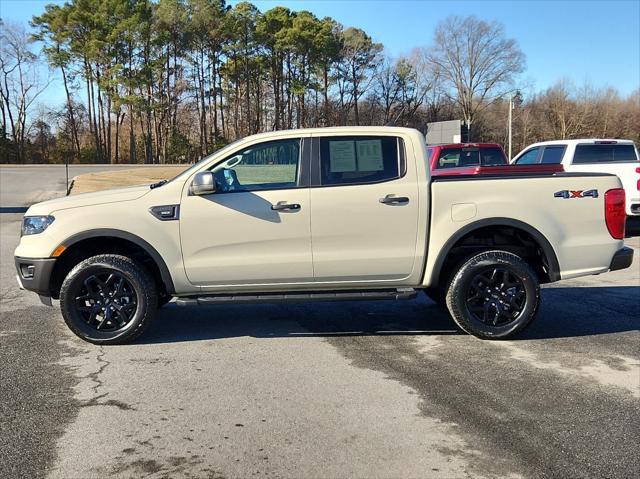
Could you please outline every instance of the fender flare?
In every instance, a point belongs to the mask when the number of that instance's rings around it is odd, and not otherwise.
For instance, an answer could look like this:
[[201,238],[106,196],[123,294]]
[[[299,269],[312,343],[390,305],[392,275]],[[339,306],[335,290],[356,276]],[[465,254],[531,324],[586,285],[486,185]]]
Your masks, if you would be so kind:
[[89,230],[73,235],[61,243],[67,248],[79,242],[87,239],[103,237],[113,237],[125,240],[135,244],[144,250],[150,256],[157,266],[160,272],[161,278],[166,290],[170,294],[175,293],[175,289],[171,274],[163,258],[153,246],[140,237],[131,233],[121,230],[104,228]]
[[554,282],[561,279],[560,268],[556,253],[551,244],[540,231],[528,224],[521,221],[509,218],[485,218],[466,225],[460,229],[451,237],[447,241],[436,258],[432,272],[432,277],[437,280],[431,284],[437,286],[444,263],[451,250],[458,241],[468,234],[479,229],[491,226],[498,226],[511,227],[522,230],[530,235],[541,248],[548,262],[548,273],[550,282]]

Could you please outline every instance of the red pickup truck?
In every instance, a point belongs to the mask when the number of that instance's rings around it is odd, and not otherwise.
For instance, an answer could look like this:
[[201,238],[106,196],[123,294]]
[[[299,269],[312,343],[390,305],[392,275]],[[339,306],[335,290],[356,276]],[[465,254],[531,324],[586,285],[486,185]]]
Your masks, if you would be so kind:
[[428,159],[432,176],[486,175],[494,174],[499,175],[506,174],[551,173],[564,171],[562,165],[551,164],[547,165],[510,165],[502,147],[495,143],[459,143],[455,144],[442,144],[427,146]]

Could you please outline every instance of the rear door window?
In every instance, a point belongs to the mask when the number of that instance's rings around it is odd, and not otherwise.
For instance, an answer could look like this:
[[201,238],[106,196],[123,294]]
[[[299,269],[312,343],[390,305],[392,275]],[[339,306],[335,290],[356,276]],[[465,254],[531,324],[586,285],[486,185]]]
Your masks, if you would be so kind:
[[539,147],[535,147],[528,150],[524,153],[516,160],[516,164],[520,165],[533,164],[537,163],[539,153],[540,149]]
[[562,145],[556,146],[545,146],[543,153],[541,163],[546,164],[560,164],[562,160],[566,147]]
[[386,136],[350,136],[348,137],[326,137],[320,139],[320,153],[321,185],[332,185],[374,183],[400,178],[402,169],[400,164],[401,156],[401,138]]
[[578,144],[576,148],[573,161],[574,164],[586,164],[609,163],[637,162],[638,160],[633,144]]

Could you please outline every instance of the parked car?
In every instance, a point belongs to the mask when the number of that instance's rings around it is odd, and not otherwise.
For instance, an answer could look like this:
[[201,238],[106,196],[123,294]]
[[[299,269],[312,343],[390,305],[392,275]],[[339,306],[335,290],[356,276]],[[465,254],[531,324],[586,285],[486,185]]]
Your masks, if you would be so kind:
[[[425,139],[416,129],[382,127],[347,127],[272,132],[248,137],[215,152],[168,182],[71,196],[30,206],[23,220],[21,240],[14,254],[20,287],[36,292],[46,304],[59,297],[63,320],[81,339],[100,344],[123,343],[140,335],[155,317],[157,308],[176,296],[178,306],[280,301],[410,299],[423,290],[438,302],[444,302],[457,325],[480,338],[508,338],[523,330],[534,319],[540,300],[539,284],[626,268],[632,263],[633,250],[624,246],[624,195],[619,178],[604,174],[559,173],[531,176],[430,177]],[[579,198],[563,192],[585,191]]]
[[465,168],[483,166],[487,166],[510,165],[502,147],[498,144],[494,143],[457,143],[455,144],[443,144],[429,145],[427,148],[428,158],[432,172],[448,169],[459,168]]
[[548,141],[532,144],[519,153],[511,162],[515,165],[551,164],[561,164],[567,172],[594,172],[615,174],[621,179],[626,197],[625,211],[628,216],[640,216],[640,162],[637,148],[631,140],[603,139],[577,139],[569,140]]
[[492,143],[459,143],[457,144],[445,144],[431,145],[427,146],[428,158],[432,177],[447,176],[481,175],[524,174],[543,174],[563,171],[563,167],[559,165],[534,165],[520,166],[510,165],[502,147],[498,144]]

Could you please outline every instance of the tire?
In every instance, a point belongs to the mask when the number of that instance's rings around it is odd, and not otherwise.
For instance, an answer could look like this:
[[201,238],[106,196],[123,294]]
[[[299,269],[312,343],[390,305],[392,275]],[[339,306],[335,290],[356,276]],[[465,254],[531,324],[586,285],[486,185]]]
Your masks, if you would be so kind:
[[156,314],[158,297],[154,280],[145,268],[135,261],[125,256],[106,254],[88,258],[75,266],[69,273],[63,282],[60,294],[60,307],[65,322],[72,332],[82,339],[91,343],[104,345],[109,344],[121,344],[132,341],[143,333],[153,320]]
[[528,264],[515,254],[499,250],[493,250],[477,254],[468,259],[455,274],[447,290],[446,301],[447,307],[453,319],[462,330],[479,338],[486,339],[506,339],[514,336],[524,330],[533,320],[537,312],[540,300],[540,290],[538,278]]

